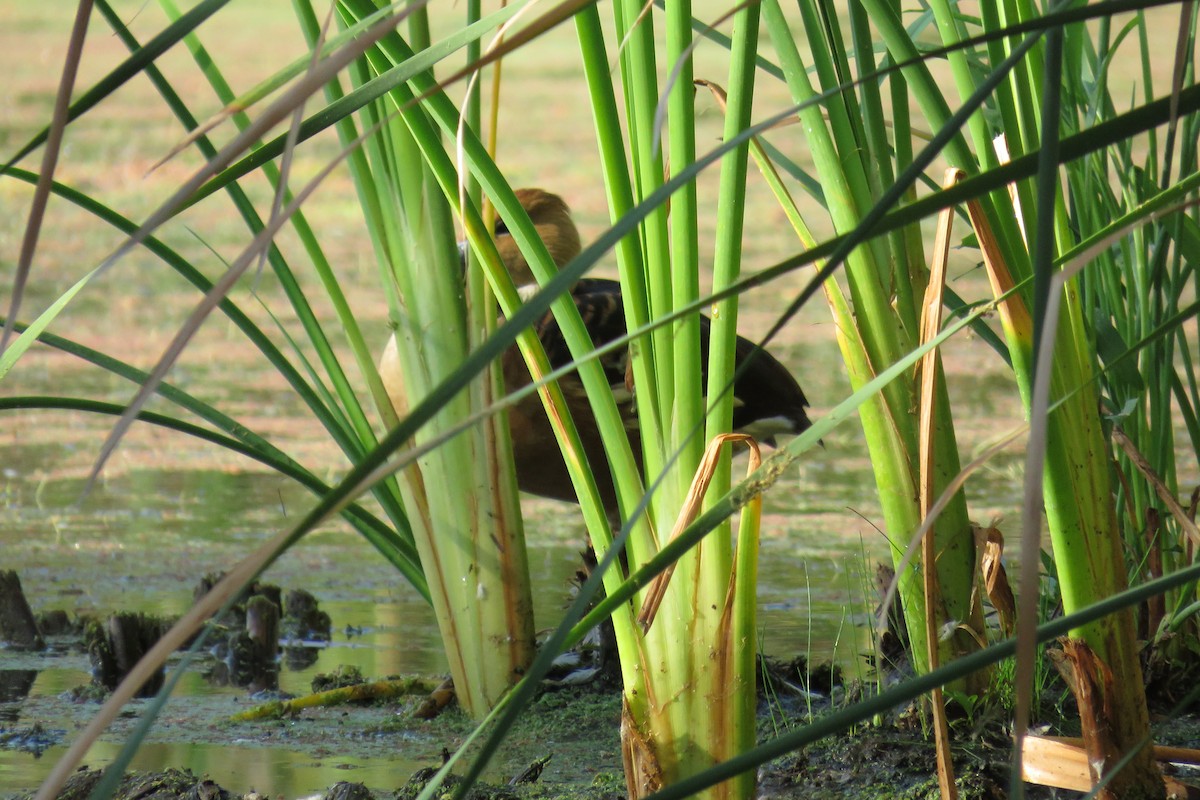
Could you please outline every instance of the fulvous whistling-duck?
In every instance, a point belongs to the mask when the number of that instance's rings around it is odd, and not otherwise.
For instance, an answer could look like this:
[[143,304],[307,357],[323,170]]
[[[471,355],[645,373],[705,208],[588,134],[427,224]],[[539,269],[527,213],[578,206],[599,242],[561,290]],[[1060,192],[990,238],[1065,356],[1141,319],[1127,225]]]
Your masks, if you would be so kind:
[[[811,425],[806,413],[807,398],[788,370],[768,353],[760,350],[734,383],[733,428],[772,445],[776,434],[798,434]],[[519,489],[535,495],[576,502],[575,492],[540,398],[534,393],[516,404],[508,412]],[[559,268],[580,253],[580,235],[562,198],[540,189],[522,189],[515,192]],[[613,280],[586,278],[574,285],[571,294],[596,347],[626,335],[626,329],[620,284]],[[587,457],[592,465],[609,519],[618,520],[617,503],[601,438],[581,380],[573,373],[558,380],[577,428]],[[636,458],[641,458],[641,446],[634,405],[627,381],[628,349],[620,349],[600,359],[618,402]],[[502,220],[496,223],[495,242],[515,285],[524,296],[538,288],[528,265]],[[556,320],[548,312],[535,327],[553,369],[569,364],[572,359]],[[390,341],[380,366],[386,389],[397,409],[406,408],[394,341]],[[528,384],[531,379],[521,354],[514,345],[502,358],[505,391],[512,392]],[[710,320],[700,316],[702,365],[707,365]],[[736,345],[736,362],[740,367],[756,346],[739,335]]]

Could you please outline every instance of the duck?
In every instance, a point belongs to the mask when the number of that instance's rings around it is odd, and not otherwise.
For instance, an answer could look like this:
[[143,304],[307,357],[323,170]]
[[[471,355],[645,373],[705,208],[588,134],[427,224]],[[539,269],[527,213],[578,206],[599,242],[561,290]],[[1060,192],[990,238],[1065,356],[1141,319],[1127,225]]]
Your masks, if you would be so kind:
[[[741,369],[733,385],[733,428],[771,446],[779,435],[798,435],[810,426],[807,397],[786,366],[748,339],[737,336],[734,363]],[[518,488],[525,493],[575,503],[577,498],[554,433],[538,394],[532,393],[509,408],[508,417]],[[581,238],[567,203],[558,195],[539,188],[522,188],[515,193],[555,263],[560,268],[581,253]],[[596,348],[623,337],[627,331],[620,283],[614,280],[588,277],[579,280],[569,292]],[[593,470],[608,519],[619,521],[619,510],[603,444],[584,386],[576,372],[557,379]],[[633,452],[640,465],[641,451],[628,350],[620,348],[601,357],[601,363],[614,393]],[[526,299],[538,290],[536,279],[502,218],[497,220],[494,232],[495,244],[519,294]],[[535,329],[553,370],[567,365],[573,360],[561,330],[549,311],[537,322]],[[381,361],[380,370],[386,392],[399,413],[408,405],[393,338]],[[501,366],[506,393],[511,393],[531,384],[530,372],[515,345],[504,353]],[[700,314],[702,385],[706,379],[711,320]]]

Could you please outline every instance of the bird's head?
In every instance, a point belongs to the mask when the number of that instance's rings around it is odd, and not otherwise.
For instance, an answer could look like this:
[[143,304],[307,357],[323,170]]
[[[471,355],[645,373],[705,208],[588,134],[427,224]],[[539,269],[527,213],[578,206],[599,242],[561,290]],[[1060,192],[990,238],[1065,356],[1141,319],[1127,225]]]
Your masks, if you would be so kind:
[[[569,208],[560,196],[536,188],[517,189],[515,195],[533,223],[540,237],[545,244],[556,266],[561,267],[581,252],[580,234],[570,216]],[[511,235],[504,220],[497,218],[495,232],[496,245],[504,263],[514,283],[519,288],[534,285],[535,280],[525,258]]]

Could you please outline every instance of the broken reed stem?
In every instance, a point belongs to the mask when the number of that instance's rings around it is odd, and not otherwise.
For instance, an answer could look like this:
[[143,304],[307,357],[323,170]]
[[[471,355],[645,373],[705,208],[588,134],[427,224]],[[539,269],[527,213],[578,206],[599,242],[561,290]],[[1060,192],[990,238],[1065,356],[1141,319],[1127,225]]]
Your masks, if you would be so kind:
[[[702,507],[703,501],[716,469],[722,445],[745,442],[750,450],[750,458],[747,467],[747,475],[753,473],[761,463],[761,452],[755,439],[749,435],[729,433],[715,437],[708,445],[690,486],[682,507],[667,542],[672,541],[696,519]],[[655,618],[676,566],[673,563],[654,579],[648,588],[637,622],[644,634],[648,631]]]
[[[934,461],[936,417],[936,389],[940,366],[939,350],[933,347],[918,365],[920,376],[920,418],[919,422],[920,512],[922,519],[928,516],[936,494]],[[936,337],[941,325],[944,287],[954,209],[946,208],[939,215],[930,273],[922,307],[921,345]],[[926,646],[931,671],[939,666],[939,621],[937,611],[942,605],[937,579],[935,537],[931,528],[922,541],[922,572],[925,604]],[[942,800],[958,800],[950,751],[949,733],[943,693],[940,687],[931,692],[940,789]],[[964,171],[950,167],[945,173],[942,188],[950,188],[964,176]]]

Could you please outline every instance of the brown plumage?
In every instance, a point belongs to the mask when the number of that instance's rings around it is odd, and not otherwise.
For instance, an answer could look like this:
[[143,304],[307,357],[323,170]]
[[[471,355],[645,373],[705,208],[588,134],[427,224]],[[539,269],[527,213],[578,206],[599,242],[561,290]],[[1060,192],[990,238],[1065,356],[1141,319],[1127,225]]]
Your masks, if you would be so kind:
[[[760,351],[734,384],[734,429],[751,434],[770,445],[777,434],[798,434],[809,426],[805,395],[786,368],[765,351]],[[575,502],[575,493],[539,396],[531,395],[508,411],[519,489],[533,494]],[[516,194],[558,266],[563,266],[581,251],[580,237],[562,198],[539,189],[520,189]],[[582,279],[570,292],[596,347],[622,337],[626,332],[620,285],[614,280]],[[616,520],[618,509],[603,446],[582,382],[572,373],[558,380],[576,425],[587,457],[593,467],[608,516]],[[627,350],[617,350],[600,359],[618,402],[635,456],[640,459],[641,447],[629,376]],[[496,245],[514,282],[523,294],[537,289],[531,271],[502,220],[496,225]],[[548,312],[535,327],[553,368],[564,366],[572,360],[558,325]],[[532,378],[515,346],[505,353],[502,364],[505,387],[509,393],[528,384]],[[398,410],[404,409],[402,385],[392,342],[380,366],[388,392]],[[738,336],[735,353],[739,366],[748,358],[756,345]],[[702,364],[707,362],[710,321],[701,315]]]

